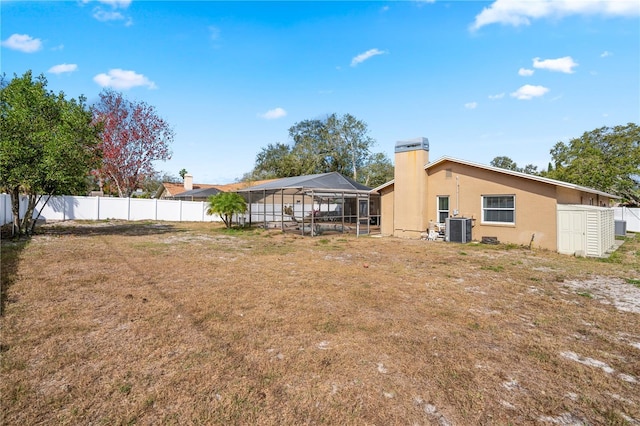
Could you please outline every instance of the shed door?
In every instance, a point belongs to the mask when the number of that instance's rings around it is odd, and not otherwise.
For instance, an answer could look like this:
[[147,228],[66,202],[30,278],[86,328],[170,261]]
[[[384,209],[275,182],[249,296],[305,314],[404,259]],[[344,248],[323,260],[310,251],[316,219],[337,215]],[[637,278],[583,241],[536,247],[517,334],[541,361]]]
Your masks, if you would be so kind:
[[585,229],[585,214],[581,211],[558,211],[558,225],[559,229],[558,236],[558,252],[565,254],[574,254],[583,256],[586,254]]

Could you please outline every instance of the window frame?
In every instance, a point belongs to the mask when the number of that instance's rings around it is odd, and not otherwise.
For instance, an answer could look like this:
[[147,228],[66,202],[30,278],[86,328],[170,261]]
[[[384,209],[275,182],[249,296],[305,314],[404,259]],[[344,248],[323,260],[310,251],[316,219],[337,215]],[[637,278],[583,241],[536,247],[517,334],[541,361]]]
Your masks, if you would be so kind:
[[[450,196],[448,195],[439,195],[436,197],[436,201],[437,223],[445,223],[445,221],[440,221],[441,212],[442,213],[446,212],[446,217],[450,217],[450,211],[451,213],[450,204]],[[440,200],[443,199],[447,199],[447,209],[445,210],[441,210],[440,207]]]
[[[516,222],[516,194],[487,194],[485,195],[481,195],[481,224],[494,225],[515,226]],[[510,197],[513,203],[513,207],[485,207],[485,199],[494,198],[500,198],[502,197]],[[513,219],[512,221],[504,221],[486,220],[486,212],[489,211],[511,211]]]

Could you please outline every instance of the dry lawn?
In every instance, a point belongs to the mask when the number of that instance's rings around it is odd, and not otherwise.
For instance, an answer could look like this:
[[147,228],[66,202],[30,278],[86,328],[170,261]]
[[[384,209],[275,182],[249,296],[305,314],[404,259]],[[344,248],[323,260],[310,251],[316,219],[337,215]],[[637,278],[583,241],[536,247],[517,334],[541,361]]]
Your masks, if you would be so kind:
[[59,424],[119,425],[124,424],[374,424],[379,425],[640,424],[640,235],[629,239],[609,260],[576,258],[518,247],[446,243],[344,235],[310,238],[262,230],[227,231],[214,224],[130,223],[119,222],[69,223],[45,226],[30,242],[2,241],[2,277],[4,300],[0,345],[0,423],[8,425]]

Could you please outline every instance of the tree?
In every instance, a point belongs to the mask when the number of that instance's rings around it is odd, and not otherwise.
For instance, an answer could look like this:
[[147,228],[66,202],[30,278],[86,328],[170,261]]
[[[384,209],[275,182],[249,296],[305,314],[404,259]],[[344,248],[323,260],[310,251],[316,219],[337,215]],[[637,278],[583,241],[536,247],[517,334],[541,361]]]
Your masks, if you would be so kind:
[[188,171],[184,168],[179,171],[179,176],[184,180],[186,174],[188,174]]
[[303,174],[301,157],[297,156],[288,145],[280,143],[270,144],[259,152],[256,158],[256,165],[250,176],[253,180],[269,179],[295,176]]
[[[46,205],[52,195],[86,194],[89,184],[89,171],[98,164],[100,156],[98,148],[101,126],[92,122],[92,115],[85,103],[85,97],[67,100],[63,92],[56,94],[46,89],[47,79],[42,75],[34,79],[30,70],[22,76],[16,76],[8,83],[3,75],[0,81],[0,190],[11,195],[14,235],[31,234],[35,227],[39,214],[33,217],[36,206],[44,199],[42,206]],[[27,195],[27,205],[24,217],[20,218],[20,195]]]
[[217,214],[221,217],[227,228],[231,227],[233,215],[243,213],[247,210],[246,202],[243,197],[236,193],[230,192],[221,192],[208,198],[208,208],[206,213],[209,215]]
[[362,183],[370,187],[376,187],[394,179],[394,168],[393,164],[386,154],[382,153],[376,153],[371,155],[361,170],[360,176]]
[[545,176],[619,195],[627,202],[634,204],[640,203],[639,185],[640,181],[640,127],[632,122],[625,125],[619,125],[612,128],[603,127],[584,133],[581,137],[572,139],[568,143],[558,142],[551,150],[552,162]]
[[369,155],[369,149],[376,142],[368,134],[368,128],[366,123],[349,114],[340,117],[335,113],[330,115],[324,120],[306,120],[295,124],[289,130],[289,134],[294,142],[292,153],[302,160],[301,169],[301,174],[307,174],[331,172],[338,172],[344,175],[351,175],[356,181],[358,169],[364,164]]
[[289,135],[293,142],[291,146],[283,143],[270,144],[257,155],[254,170],[246,176],[257,179],[277,178],[319,173],[336,172],[359,179],[359,171],[370,161],[370,148],[376,142],[368,134],[367,124],[348,113],[341,117],[334,113],[322,120],[318,119],[306,120],[296,123],[289,129]]
[[530,164],[528,164],[523,168],[518,167],[516,162],[515,162],[510,158],[506,156],[498,156],[493,159],[490,163],[490,165],[495,167],[529,174],[538,175],[537,166]]
[[153,161],[171,159],[171,153],[169,147],[174,137],[174,132],[168,123],[157,114],[155,108],[143,102],[133,102],[128,100],[120,93],[107,89],[100,93],[100,100],[93,108],[95,122],[103,123],[102,143],[101,147],[103,154],[102,164],[96,172],[100,179],[110,182],[117,190],[119,197],[127,197],[132,194],[145,178],[153,174],[154,170]]
[[350,167],[352,174],[352,178],[358,181],[358,170],[368,161],[370,154],[370,147],[375,144],[375,140],[368,135],[368,128],[365,122],[358,120],[350,114],[345,114],[342,118],[332,114],[327,121],[329,129],[334,129],[331,135],[335,135],[335,146],[337,146],[337,158],[346,159],[346,164],[343,165],[344,175]]
[[496,167],[509,170],[516,171],[517,169],[517,165],[511,158],[504,156],[498,156],[493,159],[490,163],[490,165]]
[[164,183],[175,183],[177,184],[182,182],[178,177],[167,172],[158,172],[154,171],[152,175],[146,177],[141,183],[139,187],[142,191],[142,193],[138,193],[137,191],[132,194],[140,198],[152,198],[154,194],[158,191],[159,187]]

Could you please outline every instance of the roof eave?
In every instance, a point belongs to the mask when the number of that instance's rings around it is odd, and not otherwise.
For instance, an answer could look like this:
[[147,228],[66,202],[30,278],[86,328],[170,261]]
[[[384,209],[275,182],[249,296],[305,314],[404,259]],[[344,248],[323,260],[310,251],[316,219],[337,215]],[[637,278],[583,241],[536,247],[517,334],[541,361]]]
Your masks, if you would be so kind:
[[371,193],[378,192],[394,184],[395,183],[395,179],[392,180],[387,182],[381,185],[370,190]]
[[505,169],[500,168],[493,166],[489,166],[464,160],[457,159],[452,157],[443,156],[435,161],[428,163],[423,168],[427,170],[439,164],[446,162],[453,162],[505,174],[519,177],[553,185],[581,191],[616,199],[622,199],[619,196],[594,189],[558,180]]

